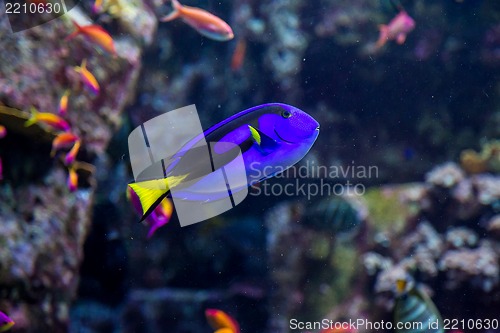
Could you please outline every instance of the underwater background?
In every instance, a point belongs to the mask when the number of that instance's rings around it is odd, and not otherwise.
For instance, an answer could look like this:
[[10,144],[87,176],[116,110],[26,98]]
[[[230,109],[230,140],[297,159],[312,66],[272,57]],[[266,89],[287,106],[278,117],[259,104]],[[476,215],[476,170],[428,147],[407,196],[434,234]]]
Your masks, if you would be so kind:
[[[292,322],[311,323],[325,319],[341,322],[362,319],[376,323],[406,321],[419,311],[409,306],[409,314],[400,309],[413,297],[426,310],[421,313],[424,323],[435,316],[458,322],[444,330],[425,329],[421,332],[500,332],[500,53],[500,1],[496,0],[314,0],[184,0],[180,4],[201,8],[230,24],[235,37],[222,41],[207,36],[180,19],[161,23],[160,18],[172,12],[172,3],[158,0],[83,0],[68,13],[57,18],[23,14],[6,16],[6,3],[0,3],[0,295],[0,311],[13,320],[12,332],[140,333],[237,333],[236,329],[211,324],[206,309],[220,309],[236,320],[242,333],[329,332],[418,332],[414,330],[351,328],[347,330],[318,327],[293,327]],[[168,222],[151,235],[125,193],[133,180],[128,147],[128,134],[146,121],[174,109],[195,104],[204,129],[250,107],[275,102],[291,104],[317,119],[322,130],[308,154],[292,169],[251,189],[247,199],[233,209],[202,223],[180,228],[175,209]],[[110,40],[90,35],[66,38],[76,30],[71,21],[101,26],[111,35],[115,50],[109,51]],[[59,116],[27,126],[33,108]],[[388,37],[379,44],[383,24],[405,36]],[[396,26],[395,18],[403,12],[415,27]],[[59,137],[54,125],[66,129],[70,126],[74,137]],[[400,281],[411,281],[413,291],[397,292]],[[100,85],[95,85],[83,69],[88,69]],[[32,0],[26,2],[46,5],[55,1]],[[282,191],[289,184],[292,193]]]

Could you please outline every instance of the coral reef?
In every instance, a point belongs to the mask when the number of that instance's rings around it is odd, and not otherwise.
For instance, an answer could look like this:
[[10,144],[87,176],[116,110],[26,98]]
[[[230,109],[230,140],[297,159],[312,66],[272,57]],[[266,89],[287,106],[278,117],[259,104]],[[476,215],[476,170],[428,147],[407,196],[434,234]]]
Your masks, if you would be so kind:
[[[457,165],[448,163],[437,167],[427,174],[425,187],[420,187],[417,203],[420,203],[416,216],[407,219],[404,229],[386,232],[386,241],[383,247],[374,242],[374,248],[362,256],[367,276],[375,279],[373,293],[380,304],[384,304],[387,314],[393,307],[393,297],[389,296],[395,287],[396,280],[409,273],[418,276],[419,280],[431,286],[434,291],[433,296],[437,304],[444,304],[448,296],[465,289],[471,288],[480,292],[477,297],[470,296],[469,302],[492,303],[498,302],[494,292],[500,288],[499,273],[500,245],[494,231],[497,216],[488,217],[499,210],[497,204],[500,194],[492,188],[497,188],[499,180],[498,176],[483,174],[467,177]],[[450,310],[444,307],[440,309],[446,318]],[[465,213],[472,207],[472,211]]]
[[80,263],[83,258],[83,247],[90,225],[90,214],[92,202],[92,190],[82,189],[69,196],[60,196],[66,192],[65,173],[59,169],[48,174],[41,184],[17,187],[4,185],[0,197],[0,211],[2,215],[2,232],[0,236],[0,243],[3,250],[0,253],[0,288],[13,309],[25,308],[19,315],[20,322],[29,322],[26,332],[52,331],[57,332],[66,332],[69,307],[78,285]]
[[299,0],[273,0],[266,3],[263,9],[267,16],[268,28],[274,37],[266,51],[266,59],[268,68],[272,71],[273,76],[282,94],[286,94],[290,103],[297,102],[292,99],[298,99],[300,94],[300,85],[298,81],[298,73],[300,72],[308,37],[301,28],[300,12],[304,4]]
[[460,158],[461,167],[467,172],[471,174],[489,172],[500,172],[500,140],[492,140],[492,141],[483,143],[481,149],[479,153],[473,150],[469,149],[462,151]]
[[[1,147],[5,177],[0,186],[0,211],[2,222],[0,266],[1,286],[3,301],[16,315],[17,328],[21,332],[67,332],[69,321],[69,308],[78,288],[80,266],[83,258],[83,246],[89,232],[95,195],[95,188],[92,178],[81,178],[80,188],[73,193],[68,193],[66,186],[66,175],[62,164],[56,159],[50,160],[50,141],[54,137],[34,127],[24,128],[24,119],[11,115],[2,114],[2,121],[10,131]],[[55,113],[63,91],[68,88],[72,89],[67,116],[73,132],[83,139],[81,158],[87,162],[94,162],[96,155],[104,155],[113,134],[122,122],[121,115],[125,107],[132,99],[141,64],[141,54],[144,41],[151,40],[156,21],[151,11],[139,8],[134,9],[135,13],[150,23],[150,27],[130,25],[127,31],[141,37],[142,41],[116,37],[118,57],[112,58],[95,49],[93,44],[82,38],[77,38],[69,42],[62,41],[73,29],[69,18],[89,20],[78,7],[69,14],[40,26],[13,34],[9,31],[4,13],[0,18],[1,28],[0,52],[2,60],[0,67],[0,104],[27,111],[32,105],[45,112]],[[104,90],[103,94],[96,98],[84,91],[73,67],[79,65],[84,58],[89,58],[88,63]]]
[[458,250],[449,250],[443,255],[439,262],[439,266],[440,270],[446,272],[448,283],[446,287],[450,289],[455,289],[464,283],[468,283],[470,287],[481,290],[487,293],[492,291],[499,283],[499,275],[500,271],[498,261],[498,244],[493,245],[488,242],[482,242],[480,246],[474,249],[466,249],[462,248]]

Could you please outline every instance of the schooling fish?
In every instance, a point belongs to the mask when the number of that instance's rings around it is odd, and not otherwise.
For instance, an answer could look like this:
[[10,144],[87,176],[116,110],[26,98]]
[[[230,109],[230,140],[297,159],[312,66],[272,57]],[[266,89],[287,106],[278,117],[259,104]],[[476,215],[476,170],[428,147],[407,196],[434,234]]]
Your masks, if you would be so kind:
[[64,148],[68,148],[75,144],[79,139],[80,138],[76,135],[72,133],[68,132],[64,132],[59,134],[53,139],[52,145],[51,156],[53,157],[57,151]]
[[70,151],[69,151],[65,157],[65,165],[68,165],[66,166],[73,164],[79,151],[81,145],[81,141],[80,140],[76,140],[73,146]]
[[78,175],[75,168],[74,167],[70,167],[68,170],[67,186],[70,192],[74,192],[77,188],[78,184]]
[[238,323],[230,316],[222,310],[214,309],[206,309],[205,314],[206,318],[209,324],[215,331],[214,333],[239,333],[240,331]]
[[4,313],[0,311],[0,332],[4,332],[10,329],[15,324],[13,320],[10,318]]
[[67,111],[68,104],[70,92],[69,88],[68,90],[66,90],[60,100],[59,104],[58,113],[63,116],[66,115]]
[[86,68],[87,61],[85,58],[82,62],[81,66],[78,66],[74,67],[75,71],[80,74],[81,78],[84,83],[94,95],[98,95],[100,90],[100,87],[94,75]]
[[[146,223],[150,228],[148,232],[147,239],[151,238],[157,229],[168,223],[172,215],[173,211],[173,205],[170,199],[164,198],[158,206],[154,210],[145,220]],[[139,198],[133,190],[129,186],[126,193],[127,197],[132,204],[135,210],[142,216],[142,207]]]
[[28,127],[36,123],[40,123],[48,126],[56,130],[65,131],[69,130],[70,128],[69,124],[63,119],[57,115],[50,113],[38,112],[37,108],[31,107],[31,116],[25,123],[25,127]]
[[388,25],[381,24],[379,27],[380,32],[378,41],[376,43],[376,49],[379,49],[384,46],[387,41],[391,40],[395,40],[399,44],[403,44],[405,41],[407,36],[415,27],[415,21],[402,9],[389,23]]
[[242,38],[243,39],[239,39],[237,43],[233,54],[231,60],[231,68],[233,71],[237,71],[242,67],[244,60],[246,52],[246,40]]
[[[436,307],[428,295],[420,286],[416,285],[412,278],[408,277],[407,278],[398,280],[396,284],[396,302],[394,308],[394,317],[395,323],[413,323],[412,328],[396,328],[395,333],[444,333],[443,322],[440,314]],[[421,326],[417,328],[414,323],[420,322]],[[437,327],[432,327],[431,323],[437,323]]]
[[102,11],[102,6],[103,0],[95,0],[95,1],[92,7],[92,11],[95,15],[96,14]]
[[84,36],[94,43],[98,45],[103,49],[111,54],[116,55],[116,51],[113,39],[110,34],[101,27],[97,25],[89,25],[81,26],[74,21],[72,21],[75,27],[76,31],[72,33],[65,39],[66,41],[70,40],[80,34]]
[[[214,143],[212,157],[215,165],[213,170],[222,170],[226,175],[228,179],[236,179],[241,181],[231,183],[231,193],[236,193],[256,183],[272,177],[276,174],[280,173],[292,166],[302,159],[310,149],[319,135],[319,125],[317,121],[302,110],[286,104],[273,103],[260,105],[236,114],[219,123],[193,138],[170,159],[165,159],[157,163],[165,163],[169,166],[165,170],[166,178],[128,184],[140,198],[143,213],[143,221],[169,192],[170,188],[176,187],[175,197],[189,201],[206,202],[227,198],[228,193],[226,184],[217,185],[218,174],[214,172],[208,174],[204,167],[195,162],[199,156],[199,152],[194,147],[204,146],[204,142]],[[239,176],[242,171],[234,166],[234,162],[240,153],[246,170],[246,179],[241,180]]]
[[211,39],[218,41],[226,41],[230,40],[235,36],[230,26],[224,21],[218,17],[202,9],[194,7],[184,6],[180,4],[178,0],[171,0],[174,11],[160,20],[165,22],[180,18],[186,23],[203,35]]

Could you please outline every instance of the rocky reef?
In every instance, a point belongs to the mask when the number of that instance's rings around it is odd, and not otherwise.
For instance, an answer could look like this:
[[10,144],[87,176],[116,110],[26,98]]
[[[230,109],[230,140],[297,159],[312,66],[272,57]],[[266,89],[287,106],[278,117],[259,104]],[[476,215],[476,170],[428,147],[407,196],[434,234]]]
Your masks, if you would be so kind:
[[[156,23],[151,11],[141,5],[133,9],[149,27],[130,25],[134,18],[121,18],[122,27],[113,32],[128,32],[135,38],[116,38],[118,56],[114,58],[104,54],[83,38],[67,41],[63,40],[73,29],[69,17],[75,20],[90,19],[76,7],[70,14],[31,29],[15,33],[10,30],[6,15],[2,12],[0,19],[0,104],[19,111],[0,114],[0,122],[9,130],[0,148],[3,164],[4,179],[0,184],[0,213],[2,225],[0,239],[0,283],[2,310],[8,311],[16,323],[15,332],[68,332],[69,308],[78,288],[80,267],[83,259],[83,247],[90,230],[96,189],[93,175],[87,173],[80,177],[80,188],[71,194],[66,186],[67,170],[59,159],[50,157],[50,145],[54,135],[36,126],[25,128],[23,124],[32,106],[44,112],[56,113],[60,97],[66,89],[72,89],[67,116],[72,132],[79,136],[83,143],[78,159],[93,164],[98,156],[105,156],[111,138],[122,123],[121,114],[133,98],[141,66],[142,47],[152,38]],[[103,93],[96,98],[84,90],[74,69],[85,58],[103,88]]]

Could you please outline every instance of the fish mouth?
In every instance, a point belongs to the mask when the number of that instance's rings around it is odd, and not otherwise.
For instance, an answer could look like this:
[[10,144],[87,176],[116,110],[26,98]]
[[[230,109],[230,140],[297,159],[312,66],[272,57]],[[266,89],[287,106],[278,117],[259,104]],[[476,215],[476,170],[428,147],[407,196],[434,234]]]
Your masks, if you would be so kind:
[[[285,139],[280,135],[276,129],[275,127],[274,130],[274,131],[278,138],[283,141],[291,144],[292,144],[296,143]],[[320,128],[319,124],[315,129],[315,132],[319,132]]]

